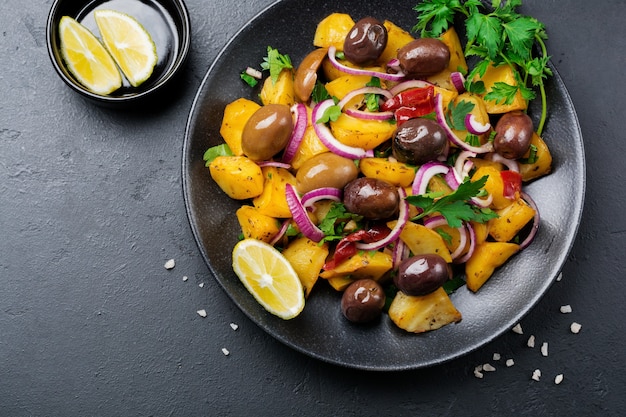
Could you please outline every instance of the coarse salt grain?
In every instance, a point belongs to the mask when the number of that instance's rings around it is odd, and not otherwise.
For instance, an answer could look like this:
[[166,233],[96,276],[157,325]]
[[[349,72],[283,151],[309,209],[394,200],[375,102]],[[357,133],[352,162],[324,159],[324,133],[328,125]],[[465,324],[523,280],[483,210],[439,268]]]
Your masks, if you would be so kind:
[[205,309],[202,309],[197,311],[197,314],[204,318],[207,317],[207,313]]
[[492,358],[493,358],[494,361],[499,361],[501,359],[501,355],[498,353],[494,353]]
[[532,376],[531,378],[536,381],[539,381],[541,376],[541,371],[538,369],[537,369],[533,371]]
[[574,322],[573,322],[570,327],[571,332],[575,334],[579,333],[581,329],[581,324]]
[[562,277],[562,272],[560,273],[559,274],[556,279],[556,281],[561,281],[563,276]]
[[554,383],[558,385],[559,384],[563,381],[564,377],[563,374],[557,374],[555,378]]
[[512,367],[514,364],[514,360],[512,359],[507,359],[505,363],[507,367]]
[[531,335],[528,340],[527,342],[527,346],[531,348],[534,348],[535,346],[535,336],[533,335]]
[[222,348],[221,350],[224,355],[227,356],[230,354],[229,350],[225,348]]
[[541,354],[545,357],[549,356],[548,355],[548,343],[546,342],[544,342],[541,347]]
[[490,364],[489,363],[485,363],[483,366],[483,371],[490,372],[492,372],[496,371],[496,368]]
[[175,260],[173,259],[168,259],[170,260],[166,261],[164,265],[165,269],[170,270],[174,268],[175,266]]
[[204,283],[200,283],[199,286],[201,288],[205,287],[204,286]]
[[572,311],[572,309],[570,305],[564,305],[560,307],[560,312],[564,314],[571,313]]
[[183,276],[182,279],[184,282],[188,281],[188,277],[187,276]]
[[230,323],[230,328],[231,326],[232,330],[236,330],[235,331],[237,330],[239,326],[235,323]]
[[523,333],[522,329],[521,324],[517,323],[512,329],[513,332],[519,334],[523,334]]
[[483,375],[482,371],[483,369],[483,365],[479,365],[474,368],[474,376],[478,378],[482,379],[484,375]]

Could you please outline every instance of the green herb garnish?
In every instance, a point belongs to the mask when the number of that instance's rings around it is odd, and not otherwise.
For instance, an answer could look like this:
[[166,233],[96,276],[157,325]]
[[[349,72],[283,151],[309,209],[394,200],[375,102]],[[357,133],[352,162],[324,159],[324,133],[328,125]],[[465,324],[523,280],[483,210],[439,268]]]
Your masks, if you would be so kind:
[[489,208],[481,208],[470,203],[470,198],[481,196],[483,192],[483,188],[489,176],[485,176],[474,182],[472,182],[468,179],[462,182],[456,190],[450,194],[440,197],[440,194],[432,193],[428,194],[408,196],[406,199],[410,204],[420,208],[422,212],[411,220],[416,220],[435,213],[440,213],[446,220],[449,226],[455,228],[461,227],[463,221],[472,221],[480,223],[484,223],[499,216]]
[[208,167],[214,159],[220,156],[233,156],[233,152],[225,142],[224,144],[218,145],[210,148],[206,150],[203,156],[203,160],[205,161],[205,166]]
[[[487,10],[480,0],[426,0],[413,8],[419,13],[418,21],[412,30],[420,32],[422,37],[437,37],[450,27],[458,13],[464,16],[467,39],[465,56],[477,56],[480,60],[467,77],[467,89],[474,93],[484,92],[484,85],[473,81],[476,75],[482,76],[490,62],[495,66],[507,63],[516,71],[517,86],[497,86],[484,98],[500,102],[506,102],[519,90],[524,98],[528,100],[534,98],[534,93],[527,85],[539,88],[542,101],[542,112],[537,132],[540,136],[547,116],[547,104],[544,79],[553,74],[548,65],[549,58],[545,43],[547,36],[544,25],[535,18],[517,13],[516,8],[522,4],[522,0],[492,0],[492,11]],[[535,53],[533,47],[536,43],[539,47],[539,52]]]
[[244,71],[240,74],[241,79],[245,82],[251,87],[254,87],[258,84],[258,80],[250,75]]
[[267,51],[267,56],[263,60],[260,67],[264,70],[269,70],[271,79],[274,84],[277,82],[279,75],[283,69],[289,69],[293,68],[291,60],[289,56],[281,54],[277,49],[268,46]]
[[363,217],[349,212],[346,209],[343,203],[333,202],[329,211],[318,226],[325,236],[323,240],[326,241],[338,240],[344,237],[344,229],[347,223],[352,220],[358,222],[362,221]]

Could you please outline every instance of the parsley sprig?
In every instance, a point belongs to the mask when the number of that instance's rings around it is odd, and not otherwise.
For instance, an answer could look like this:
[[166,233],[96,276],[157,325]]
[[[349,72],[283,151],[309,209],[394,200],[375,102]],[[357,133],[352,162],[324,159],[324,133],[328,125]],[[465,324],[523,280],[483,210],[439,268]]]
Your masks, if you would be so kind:
[[[548,66],[549,57],[545,43],[547,37],[545,26],[535,18],[518,13],[515,9],[522,4],[522,0],[492,0],[492,10],[487,10],[481,0],[425,0],[413,8],[419,13],[418,22],[412,30],[421,33],[421,37],[437,37],[447,30],[458,14],[464,16],[467,36],[465,55],[478,57],[479,61],[467,77],[468,90],[477,93],[484,93],[484,83],[472,81],[476,75],[483,76],[490,62],[496,66],[506,63],[512,66],[515,70],[517,86],[512,86],[505,83],[497,83],[484,98],[498,102],[510,103],[518,90],[526,100],[535,99],[535,94],[531,87],[538,87],[541,95],[542,111],[537,133],[541,135],[547,115],[547,104],[544,80],[553,73]],[[533,47],[536,43],[539,47],[537,52]]]
[[472,182],[467,179],[461,183],[455,191],[442,197],[436,193],[408,196],[407,201],[411,204],[421,209],[421,213],[412,219],[414,221],[429,215],[437,213],[441,214],[446,220],[449,226],[456,228],[461,227],[464,221],[472,221],[480,223],[484,223],[499,216],[489,208],[480,208],[470,202],[470,198],[481,196],[488,177],[485,176],[476,181]]
[[279,75],[283,69],[292,69],[293,67],[291,60],[289,55],[285,55],[281,54],[278,50],[268,45],[267,52],[267,56],[263,58],[263,62],[261,64],[261,68],[264,70],[269,70],[270,76],[274,84],[277,82]]

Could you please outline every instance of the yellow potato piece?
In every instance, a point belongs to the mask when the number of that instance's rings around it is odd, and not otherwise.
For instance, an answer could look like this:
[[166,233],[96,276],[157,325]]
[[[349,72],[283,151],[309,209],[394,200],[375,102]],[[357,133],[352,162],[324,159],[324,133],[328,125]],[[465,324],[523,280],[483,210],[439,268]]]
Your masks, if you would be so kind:
[[262,167],[264,182],[263,192],[257,197],[253,198],[253,205],[258,208],[260,212],[269,216],[277,218],[292,218],[286,199],[285,189],[287,182],[296,186],[296,179],[287,169],[274,167]]
[[264,180],[261,168],[253,161],[243,156],[218,156],[210,163],[209,168],[211,176],[218,185],[229,197],[239,200],[251,198],[259,196],[263,192],[264,186]]
[[300,237],[290,242],[283,252],[283,256],[289,261],[298,275],[305,291],[305,297],[309,296],[313,287],[317,281],[321,270],[329,253],[328,243],[319,244],[305,237]]
[[220,129],[220,133],[224,140],[231,150],[234,155],[243,155],[242,144],[242,135],[244,127],[249,118],[261,107],[258,103],[244,98],[240,98],[226,105]]
[[462,315],[456,308],[443,288],[440,288],[429,294],[422,296],[413,296],[407,295],[400,291],[395,296],[390,306],[388,314],[391,320],[400,328],[412,333],[423,333],[429,331],[438,329],[450,323],[457,323],[461,321]]
[[[429,254],[436,254],[442,257],[448,263],[452,262],[450,252],[444,240],[437,232],[417,223],[408,222],[403,229],[400,235],[400,237],[414,255]],[[396,221],[392,221],[386,225],[391,228],[395,225]]]
[[261,213],[258,209],[252,206],[245,205],[236,210],[236,215],[241,228],[244,238],[251,238],[263,241],[269,243],[278,233],[280,228],[280,224],[278,220],[274,218]]
[[327,48],[334,45],[338,50],[342,51],[345,38],[355,23],[350,15],[343,13],[332,13],[319,22],[316,29],[313,42],[314,46]]
[[469,289],[474,292],[478,291],[492,275],[496,268],[500,267],[513,255],[519,251],[519,245],[513,243],[501,242],[484,242],[476,247],[474,252],[468,261],[465,265],[466,280],[466,284]]

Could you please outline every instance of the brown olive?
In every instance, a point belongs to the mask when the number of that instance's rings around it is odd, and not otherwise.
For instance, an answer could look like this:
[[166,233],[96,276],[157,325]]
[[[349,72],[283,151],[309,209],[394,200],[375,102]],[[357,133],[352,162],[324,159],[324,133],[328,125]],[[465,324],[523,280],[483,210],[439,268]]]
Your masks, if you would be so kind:
[[387,44],[388,35],[386,27],[379,21],[372,17],[366,17],[356,22],[349,32],[344,41],[343,50],[346,59],[353,64],[362,65],[370,64],[376,61],[380,56],[384,50]]
[[371,279],[361,279],[354,282],[347,287],[343,294],[341,302],[341,307],[343,315],[351,322],[360,323],[370,322],[380,316],[385,303],[385,294],[383,289],[380,284]]
[[361,215],[367,219],[373,220],[386,219],[395,215],[399,207],[399,197],[395,186],[383,180],[365,177],[361,177],[354,180],[347,184],[344,188],[343,202],[347,210],[351,213]]
[[398,289],[408,295],[412,295],[416,296],[428,294],[434,291],[452,277],[451,269],[447,262],[440,256],[436,254],[424,254],[413,256],[405,260],[399,265],[397,273],[394,278],[394,283]]
[[531,118],[525,113],[521,111],[513,111],[503,115],[497,123],[495,129],[496,135],[494,139],[494,147],[496,152],[506,158],[511,159],[517,159],[522,157],[528,151],[534,130]]
[[320,48],[312,51],[305,57],[296,70],[294,78],[294,90],[297,98],[302,102],[307,102],[315,86],[318,77],[317,72],[327,53],[327,48]]
[[358,169],[352,159],[345,158],[330,152],[327,152],[317,155],[304,162],[298,170],[296,174],[297,188],[300,193],[304,193],[318,188],[325,187],[343,188],[347,184],[358,176]]
[[445,130],[434,120],[423,118],[414,118],[405,122],[398,128],[394,134],[392,142],[392,151],[393,155],[398,161],[416,165],[420,165],[432,160],[436,159],[446,151],[448,138]]
[[287,145],[293,129],[293,120],[289,106],[281,104],[268,104],[260,108],[249,118],[244,127],[242,135],[242,149],[245,155],[254,161],[268,160],[283,149]]
[[409,78],[424,78],[438,73],[447,68],[450,60],[450,51],[446,44],[439,40],[434,38],[421,38],[415,40],[400,48],[397,55],[401,69]]

